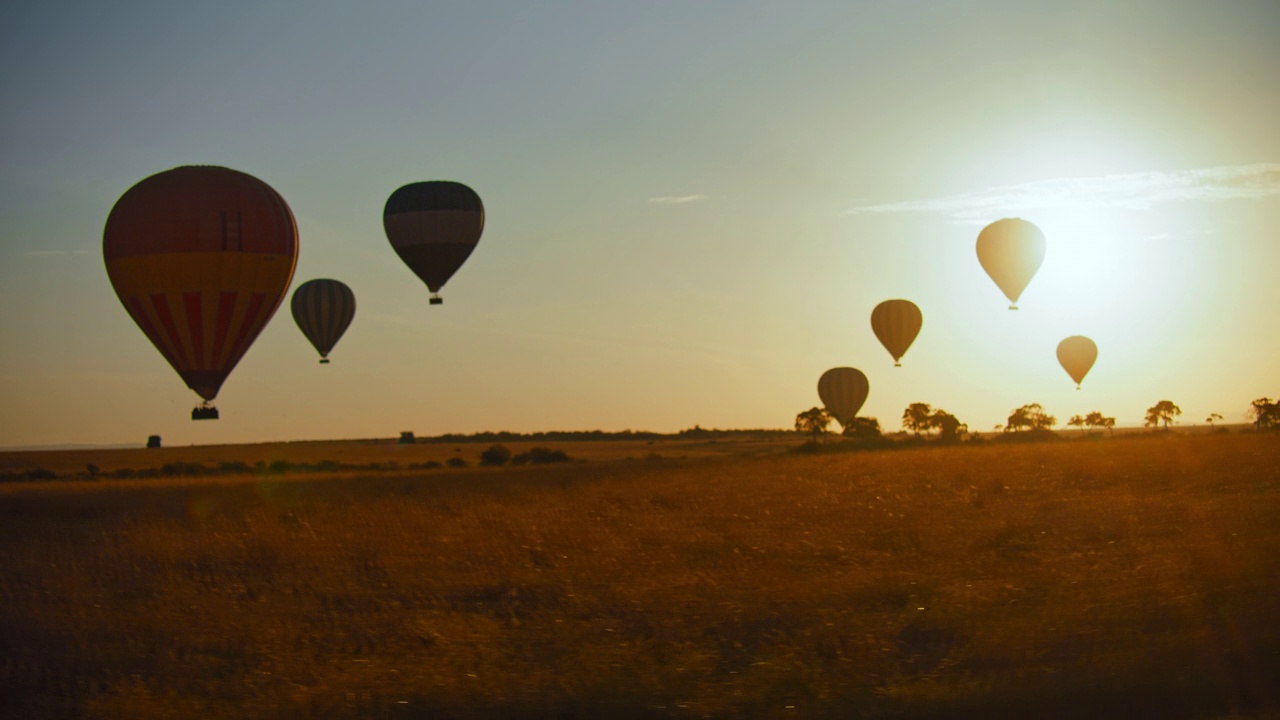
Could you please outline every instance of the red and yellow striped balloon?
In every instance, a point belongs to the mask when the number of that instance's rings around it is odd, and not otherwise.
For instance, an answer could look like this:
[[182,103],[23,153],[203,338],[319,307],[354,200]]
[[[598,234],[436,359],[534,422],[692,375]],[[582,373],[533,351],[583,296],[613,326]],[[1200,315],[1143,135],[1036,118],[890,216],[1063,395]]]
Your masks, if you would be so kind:
[[121,301],[140,328],[192,390],[209,402],[215,397],[226,378],[273,315],[289,287],[298,255],[297,227],[292,212],[282,197],[267,184],[245,173],[215,166],[185,166],[158,173],[137,183],[118,200],[109,215],[104,232],[103,251],[108,276]]

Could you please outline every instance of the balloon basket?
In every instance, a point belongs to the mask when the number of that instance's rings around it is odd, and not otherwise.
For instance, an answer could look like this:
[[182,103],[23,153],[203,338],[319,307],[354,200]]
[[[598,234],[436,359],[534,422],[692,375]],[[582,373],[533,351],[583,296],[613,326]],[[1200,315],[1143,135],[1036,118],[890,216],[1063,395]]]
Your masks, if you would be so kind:
[[219,419],[219,412],[216,407],[209,405],[203,405],[192,409],[191,416],[191,420],[214,420]]
[[322,358],[319,360],[319,364],[329,364],[330,360],[327,358]]
[[894,365],[894,367],[902,367],[901,363],[899,362],[895,362]]
[[436,296],[434,296],[429,299],[429,305],[439,305],[443,304],[443,298]]
[[1012,311],[1014,311],[1018,310],[1018,307],[1015,305],[1010,305],[1008,309]]

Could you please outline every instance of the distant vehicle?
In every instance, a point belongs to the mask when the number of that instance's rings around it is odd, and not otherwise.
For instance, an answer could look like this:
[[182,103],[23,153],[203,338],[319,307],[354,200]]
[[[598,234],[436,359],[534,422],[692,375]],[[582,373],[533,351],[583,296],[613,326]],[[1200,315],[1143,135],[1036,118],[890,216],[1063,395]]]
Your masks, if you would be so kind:
[[298,327],[320,355],[320,364],[329,364],[328,355],[350,325],[354,317],[356,306],[354,294],[348,286],[339,281],[331,279],[314,279],[299,286],[292,295],[291,312]]
[[453,181],[428,181],[406,185],[396,190],[387,201],[383,214],[384,229],[390,243],[402,260],[427,286],[431,293],[430,304],[441,304],[440,290],[467,259],[478,243],[483,230],[485,215],[480,197],[468,186]]
[[225,380],[278,308],[292,279],[298,252],[297,226],[289,206],[275,190],[257,178],[235,170],[213,166],[183,166],[147,177],[125,192],[110,211],[104,231],[103,252],[107,274],[122,304],[150,341],[190,387],[205,401],[192,412],[192,419],[217,419],[218,412],[211,404]]
[[1078,391],[1084,378],[1095,363],[1098,353],[1097,347],[1093,340],[1083,336],[1071,336],[1061,341],[1057,348],[1057,355],[1059,362],[1069,375],[1076,382]]
[[1030,222],[1017,218],[1005,218],[987,225],[980,233],[977,239],[976,250],[981,265],[987,273],[1011,302],[1009,310],[1016,310],[1018,299],[1042,264],[1046,249],[1046,240],[1040,229]]
[[901,367],[900,360],[917,337],[922,325],[922,314],[918,306],[909,300],[896,299],[885,301],[876,306],[871,315],[871,325],[874,333],[895,361],[895,367]]
[[830,414],[844,427],[849,427],[869,395],[869,383],[865,375],[859,370],[849,367],[838,367],[827,370],[819,379],[818,390],[819,397]]

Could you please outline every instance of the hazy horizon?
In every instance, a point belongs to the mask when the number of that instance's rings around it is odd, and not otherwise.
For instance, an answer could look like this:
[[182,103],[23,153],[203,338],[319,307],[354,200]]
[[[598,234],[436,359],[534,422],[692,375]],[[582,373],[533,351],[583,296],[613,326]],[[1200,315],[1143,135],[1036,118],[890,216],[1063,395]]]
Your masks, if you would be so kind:
[[[987,433],[1016,407],[1037,401],[1060,421],[1095,409],[1133,427],[1159,399],[1178,403],[1188,426],[1215,412],[1239,424],[1252,399],[1280,394],[1280,282],[1280,83],[1280,4],[1143,1],[1062,6],[989,1],[974,3],[651,3],[640,6],[382,3],[369,7],[235,3],[199,8],[143,4],[0,8],[0,101],[11,110],[0,120],[0,236],[4,236],[0,312],[0,446],[135,444],[156,433],[170,446],[503,431],[790,427],[796,413],[818,404],[817,377],[836,365],[861,368],[872,387],[862,413],[894,431],[908,403],[926,402]],[[283,304],[220,391],[218,422],[191,422],[196,397],[145,338],[117,300],[102,264],[102,227],[116,199],[142,178],[189,163],[223,165],[257,176],[286,198],[299,224],[300,255],[291,290],[314,277],[342,279],[356,294],[356,319],[323,367]],[[440,307],[390,248],[380,221],[387,195],[406,182],[449,179],[472,186],[486,204],[486,228],[475,253],[444,288]],[[974,256],[975,236],[986,223],[1016,215],[1038,224],[1049,242],[1044,263],[1013,311]],[[897,369],[869,328],[871,309],[886,298],[909,298],[923,311],[923,329]],[[1053,354],[1059,340],[1075,334],[1096,340],[1099,358],[1078,391]]]

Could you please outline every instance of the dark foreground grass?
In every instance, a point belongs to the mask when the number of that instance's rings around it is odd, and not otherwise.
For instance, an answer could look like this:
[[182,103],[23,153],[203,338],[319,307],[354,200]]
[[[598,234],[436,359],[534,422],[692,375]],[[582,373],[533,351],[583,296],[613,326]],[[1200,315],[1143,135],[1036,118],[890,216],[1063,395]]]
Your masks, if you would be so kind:
[[1280,443],[1275,435],[1221,435],[691,462],[652,462],[359,478],[24,484],[0,489],[0,715],[11,717],[831,717],[1201,718],[1274,715],[1280,707]]

